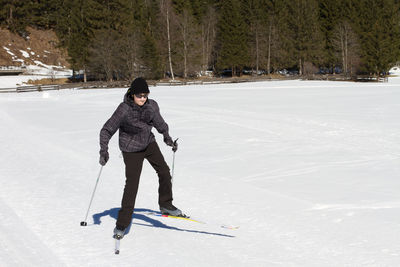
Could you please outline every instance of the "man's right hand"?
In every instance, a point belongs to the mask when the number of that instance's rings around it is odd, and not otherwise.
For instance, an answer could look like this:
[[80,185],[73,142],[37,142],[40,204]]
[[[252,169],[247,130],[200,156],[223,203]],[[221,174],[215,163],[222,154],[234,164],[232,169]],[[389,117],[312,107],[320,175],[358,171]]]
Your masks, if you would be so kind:
[[109,154],[108,151],[100,151],[100,157],[99,161],[100,165],[104,166],[107,162],[109,158]]

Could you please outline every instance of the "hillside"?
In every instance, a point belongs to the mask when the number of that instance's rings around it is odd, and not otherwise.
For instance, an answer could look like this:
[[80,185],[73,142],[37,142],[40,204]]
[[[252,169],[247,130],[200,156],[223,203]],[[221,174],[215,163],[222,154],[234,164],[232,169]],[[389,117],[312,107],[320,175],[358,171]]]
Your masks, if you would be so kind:
[[58,40],[56,34],[50,30],[39,30],[32,28],[27,29],[30,34],[26,39],[5,29],[0,29],[0,66],[25,66],[34,65],[43,67],[54,66],[65,68],[69,68],[69,65],[66,59],[67,55],[65,51],[57,47]]

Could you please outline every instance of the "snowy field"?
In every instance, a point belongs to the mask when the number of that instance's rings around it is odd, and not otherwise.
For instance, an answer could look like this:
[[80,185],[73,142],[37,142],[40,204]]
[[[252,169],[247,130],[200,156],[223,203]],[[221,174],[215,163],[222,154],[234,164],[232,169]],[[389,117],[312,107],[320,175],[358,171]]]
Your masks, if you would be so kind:
[[[121,255],[115,255],[112,234],[124,184],[124,166],[118,147],[118,133],[110,142],[110,160],[103,170],[89,215],[87,227],[81,227],[100,168],[98,161],[98,137],[100,129],[121,101],[126,89],[82,90],[68,90],[14,94],[0,94],[0,217],[0,266],[400,266],[400,80],[392,77],[388,83],[362,83],[303,81],[284,81],[202,86],[151,87],[151,98],[158,101],[173,138],[179,137],[179,149],[176,155],[175,173],[173,182],[175,205],[204,224],[149,215],[148,211],[157,211],[157,176],[148,163],[144,166],[136,204],[136,211],[130,231],[121,242]],[[172,164],[172,151],[162,143],[161,136],[154,130],[167,162]],[[239,229],[225,229],[221,225],[239,226]]]
[[15,88],[21,86],[28,86],[33,84],[28,84],[28,81],[31,80],[33,81],[36,80],[56,78],[68,78],[68,76],[63,76],[57,75],[59,76],[42,75],[41,76],[35,75],[17,75],[13,76],[0,76],[0,90],[1,92],[1,88]]

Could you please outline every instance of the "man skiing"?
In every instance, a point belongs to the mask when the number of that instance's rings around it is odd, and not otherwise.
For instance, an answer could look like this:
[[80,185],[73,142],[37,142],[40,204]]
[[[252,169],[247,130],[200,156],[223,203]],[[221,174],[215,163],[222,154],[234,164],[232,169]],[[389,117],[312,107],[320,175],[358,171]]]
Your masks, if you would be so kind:
[[155,136],[151,131],[154,126],[158,132],[164,136],[164,142],[169,146],[171,146],[173,151],[177,151],[177,143],[173,141],[169,134],[169,129],[167,124],[161,116],[157,102],[148,98],[150,92],[146,81],[142,78],[137,78],[132,83],[124,97],[123,101],[117,108],[111,117],[104,125],[100,132],[100,157],[99,162],[103,167],[109,159],[108,148],[109,141],[118,129],[119,131],[119,147],[122,152],[125,165],[125,170],[126,180],[122,200],[114,233],[114,238],[120,239],[125,235],[125,230],[131,223],[143,162],[145,158],[157,172],[159,179],[159,187],[158,191],[159,195],[158,203],[162,213],[174,216],[184,216],[181,211],[172,205],[172,187],[170,170],[155,140]]

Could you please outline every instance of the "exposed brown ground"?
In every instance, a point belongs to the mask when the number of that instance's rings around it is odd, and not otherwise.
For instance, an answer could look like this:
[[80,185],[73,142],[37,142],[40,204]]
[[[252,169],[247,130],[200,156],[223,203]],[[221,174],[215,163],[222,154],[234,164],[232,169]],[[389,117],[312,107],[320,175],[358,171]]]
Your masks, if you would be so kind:
[[[66,60],[67,56],[64,50],[57,47],[58,39],[55,33],[50,30],[39,30],[32,28],[27,29],[30,34],[28,39],[26,40],[18,35],[11,32],[5,29],[0,29],[0,66],[21,66],[22,63],[14,60],[19,59],[24,60],[24,65],[35,65],[34,60],[38,60],[45,64],[50,65],[63,66],[68,67],[69,65]],[[24,57],[22,52],[20,50],[26,51],[29,55],[29,58]],[[4,47],[8,48],[15,56],[10,55]]]

